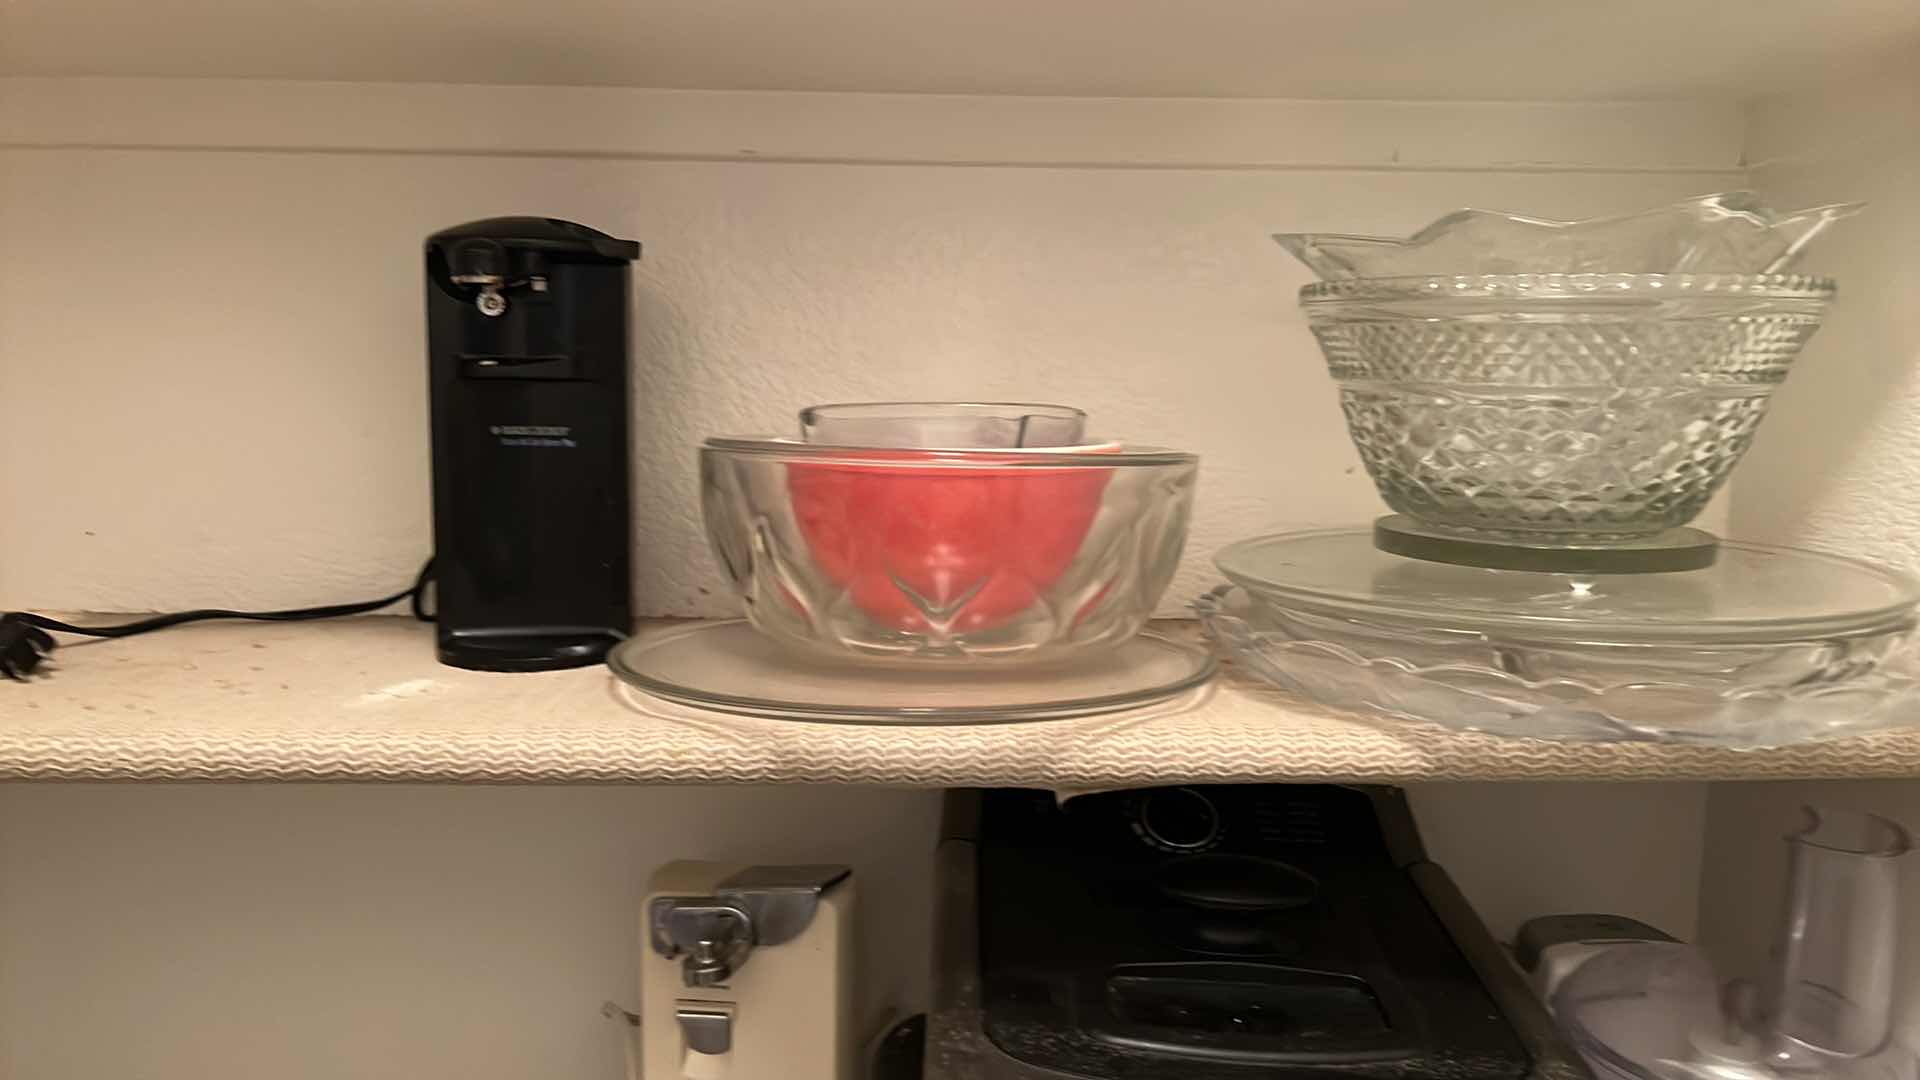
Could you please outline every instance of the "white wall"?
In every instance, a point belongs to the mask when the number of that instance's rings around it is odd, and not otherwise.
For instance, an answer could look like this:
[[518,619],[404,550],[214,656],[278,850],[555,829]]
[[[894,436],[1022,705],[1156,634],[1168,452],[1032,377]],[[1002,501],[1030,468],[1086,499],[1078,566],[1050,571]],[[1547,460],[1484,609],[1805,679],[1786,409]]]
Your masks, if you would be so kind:
[[[706,434],[790,429],[795,409],[814,401],[954,397],[1055,399],[1088,407],[1099,433],[1196,450],[1204,457],[1192,544],[1164,608],[1173,613],[1215,580],[1206,558],[1225,542],[1275,528],[1368,521],[1381,507],[1346,438],[1331,384],[1292,297],[1308,276],[1266,238],[1272,230],[1406,231],[1465,203],[1573,216],[1620,211],[1738,183],[1697,110],[1413,109],[1202,111],[1182,121],[1293,125],[1171,142],[1207,168],[1116,168],[1153,138],[1062,139],[1096,168],[725,162],[453,153],[491,138],[418,130],[430,152],[397,152],[385,141],[408,129],[363,93],[349,102],[381,122],[347,132],[308,94],[290,96],[277,128],[250,114],[232,119],[233,140],[280,146],[271,153],[225,147],[205,120],[152,115],[154,129],[195,149],[126,149],[97,85],[88,83],[72,126],[110,148],[53,144],[61,98],[38,83],[14,115],[14,149],[0,149],[0,236],[0,460],[32,464],[0,472],[0,593],[10,605],[112,610],[317,603],[378,594],[406,581],[430,547],[420,241],[434,229],[480,216],[528,212],[570,217],[645,243],[635,290],[637,609],[641,614],[721,614],[737,610],[711,565],[698,517],[693,450]],[[935,103],[920,118],[934,129],[950,113],[969,149],[1027,163],[1033,148],[964,106]],[[1060,115],[1048,130],[1159,128],[1168,119],[1149,102],[1114,113]],[[626,144],[571,130],[550,140],[590,147],[704,145],[665,121]],[[1296,140],[1295,159],[1346,159],[1367,167],[1215,167]],[[533,135],[545,96],[515,115],[511,97],[490,100],[505,129]],[[407,92],[386,103],[399,115],[441,121],[443,103]],[[931,152],[894,112],[874,157],[897,141]],[[378,152],[296,149],[305,125],[321,147],[376,141]],[[1601,139],[1564,134],[1590,120]],[[796,107],[772,94],[790,128]],[[1515,167],[1542,158],[1588,164]]]
[[[1867,213],[1841,225],[1807,262],[1841,280],[1841,299],[1781,394],[1733,488],[1731,519],[1737,536],[1769,542],[1800,544],[1868,557],[1920,572],[1920,293],[1920,50],[1885,68],[1858,72],[1849,80],[1761,101],[1752,109],[1749,150],[1756,188],[1777,206],[1857,199],[1870,201]],[[1796,825],[1801,803],[1825,804],[1877,812],[1920,831],[1920,781],[1746,785],[1714,784],[1710,795],[1701,898],[1702,941],[1730,972],[1758,972],[1775,931],[1785,867],[1783,836]],[[1920,862],[1909,856],[1905,879],[1907,927],[1901,978],[1907,1037],[1920,1043],[1920,927]]]
[[622,1030],[599,1014],[604,1000],[637,1008],[640,900],[653,867],[674,857],[776,862],[852,862],[858,879],[864,992],[875,1006],[924,1001],[931,860],[939,793],[858,789],[603,789],[405,787],[0,785],[0,1076],[12,1080],[271,1078],[278,1080],[617,1080],[623,1071]]
[[1636,918],[1688,940],[1696,931],[1708,785],[1692,783],[1569,783],[1479,783],[1421,785],[1408,790],[1431,856],[1449,871],[1499,940],[1510,941],[1519,924],[1534,916],[1601,911]]
[[1862,73],[1847,83],[1760,101],[1751,112],[1748,156],[1755,188],[1777,206],[1799,206],[1860,199],[1869,203],[1862,215],[1837,225],[1807,256],[1806,268],[1838,278],[1840,298],[1779,394],[1733,487],[1732,524],[1739,536],[1762,541],[1805,544],[1877,558],[1920,571],[1920,304],[1920,198],[1920,48],[1903,63]]

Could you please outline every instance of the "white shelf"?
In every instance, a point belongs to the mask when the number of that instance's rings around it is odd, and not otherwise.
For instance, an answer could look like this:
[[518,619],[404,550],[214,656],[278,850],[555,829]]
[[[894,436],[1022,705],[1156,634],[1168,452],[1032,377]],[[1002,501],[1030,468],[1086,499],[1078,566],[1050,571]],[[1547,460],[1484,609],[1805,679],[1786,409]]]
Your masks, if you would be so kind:
[[[56,654],[59,670],[30,684],[0,684],[0,778],[38,780],[416,781],[462,783],[854,783],[917,786],[1008,785],[1078,788],[1179,782],[1778,778],[1920,776],[1920,731],[1756,753],[1647,744],[1571,745],[1465,736],[1319,712],[1230,673],[1209,690],[1160,710],[1094,719],[958,728],[855,726],[774,722],[712,714],[678,720],[642,714],[623,703],[613,678],[601,667],[529,676],[457,671],[434,662],[430,628],[398,617],[306,624],[208,624],[122,641],[68,646]],[[1168,624],[1166,632],[1193,634],[1192,624]]]
[[1481,0],[1444,4],[1344,4],[1313,0],[1214,0],[1184,5],[1152,0],[994,0],[938,5],[849,0],[803,5],[747,0],[721,5],[683,0],[644,3],[397,0],[363,5],[281,3],[274,0],[102,0],[82,5],[52,0],[9,0],[0,73],[621,86],[693,89],[1098,96],[1510,100],[1612,100],[1750,96],[1822,67],[1833,70],[1920,32],[1920,13],[1909,0],[1746,0],[1732,18],[1721,0],[1616,0],[1607,4],[1518,4]]

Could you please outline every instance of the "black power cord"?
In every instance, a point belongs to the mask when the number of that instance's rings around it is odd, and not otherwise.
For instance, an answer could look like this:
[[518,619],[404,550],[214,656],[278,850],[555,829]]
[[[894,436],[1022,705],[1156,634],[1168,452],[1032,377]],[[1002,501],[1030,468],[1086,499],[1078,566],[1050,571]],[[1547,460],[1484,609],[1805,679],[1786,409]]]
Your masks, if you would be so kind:
[[430,623],[434,616],[425,610],[425,595],[433,577],[433,562],[429,558],[410,587],[392,595],[373,600],[317,607],[261,612],[252,612],[222,609],[203,609],[158,615],[132,622],[108,626],[79,626],[29,612],[8,612],[0,615],[0,675],[21,681],[36,670],[57,645],[49,631],[100,638],[124,638],[194,622],[225,619],[279,622],[313,620],[367,614],[407,599],[415,618]]

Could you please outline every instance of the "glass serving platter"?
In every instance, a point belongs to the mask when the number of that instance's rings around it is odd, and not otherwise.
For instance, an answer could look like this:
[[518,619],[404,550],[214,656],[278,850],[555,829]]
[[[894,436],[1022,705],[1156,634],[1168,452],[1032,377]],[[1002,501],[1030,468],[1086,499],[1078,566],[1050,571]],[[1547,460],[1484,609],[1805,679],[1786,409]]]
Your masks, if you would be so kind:
[[1662,739],[1754,749],[1882,729],[1920,721],[1920,657],[1913,628],[1920,589],[1905,575],[1859,561],[1804,551],[1727,543],[1714,567],[1687,573],[1591,576],[1482,569],[1407,559],[1377,550],[1367,530],[1329,530],[1258,538],[1224,549],[1216,561],[1233,582],[1195,604],[1210,636],[1246,668],[1282,688],[1325,704],[1495,734],[1575,741]]

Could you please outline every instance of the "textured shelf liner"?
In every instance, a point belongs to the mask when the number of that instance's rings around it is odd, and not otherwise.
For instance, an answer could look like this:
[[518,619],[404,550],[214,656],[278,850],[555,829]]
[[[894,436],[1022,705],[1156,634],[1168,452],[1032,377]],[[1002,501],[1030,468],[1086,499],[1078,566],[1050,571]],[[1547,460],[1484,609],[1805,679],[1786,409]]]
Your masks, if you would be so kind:
[[[24,685],[0,682],[0,779],[298,781],[415,781],[493,783],[851,783],[918,786],[1013,785],[1074,789],[1187,781],[1751,778],[1920,777],[1920,730],[1758,752],[1648,744],[1563,744],[1478,737],[1321,711],[1231,673],[1185,699],[1141,711],[1088,719],[971,727],[854,726],[765,721],[664,706],[642,713],[603,667],[534,675],[467,673],[434,662],[430,628],[402,618],[376,617],[309,624],[207,624],[116,642],[85,643],[60,649],[54,674]],[[1192,624],[1173,623],[1161,631],[1192,636]]]

